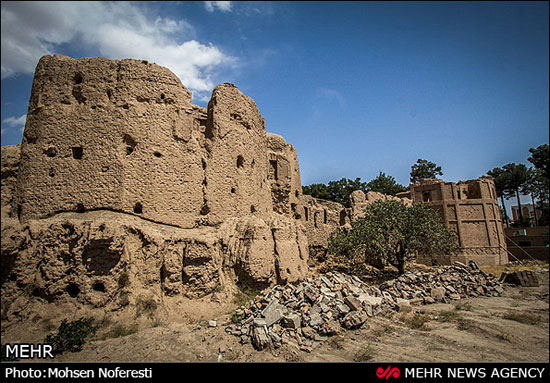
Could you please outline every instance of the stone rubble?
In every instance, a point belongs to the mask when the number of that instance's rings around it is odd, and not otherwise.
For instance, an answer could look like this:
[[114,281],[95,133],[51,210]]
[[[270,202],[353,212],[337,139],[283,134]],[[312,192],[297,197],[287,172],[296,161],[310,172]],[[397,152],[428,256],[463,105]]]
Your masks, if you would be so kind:
[[277,348],[284,344],[292,344],[309,353],[316,345],[339,332],[344,328],[349,330],[361,328],[371,317],[390,311],[408,312],[412,311],[412,304],[448,303],[461,298],[483,296],[499,296],[503,291],[502,285],[494,275],[484,273],[475,262],[471,261],[468,266],[458,262],[429,271],[408,272],[395,279],[383,283],[377,287],[366,284],[356,277],[333,271],[319,276],[312,277],[295,284],[277,285],[255,297],[247,307],[242,306],[235,311],[232,324],[225,328],[226,333],[240,338],[242,345],[251,342],[256,349],[261,350],[269,346]]

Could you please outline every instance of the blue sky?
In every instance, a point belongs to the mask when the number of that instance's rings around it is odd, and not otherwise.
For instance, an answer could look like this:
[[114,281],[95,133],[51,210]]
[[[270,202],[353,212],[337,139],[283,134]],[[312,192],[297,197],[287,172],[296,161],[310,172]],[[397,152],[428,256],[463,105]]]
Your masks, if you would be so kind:
[[2,146],[20,142],[35,66],[41,55],[56,53],[76,57],[102,56],[115,59],[126,58],[146,59],[170,68],[193,93],[193,102],[205,107],[214,85],[230,81],[255,100],[266,121],[267,130],[281,135],[297,148],[303,184],[324,183],[344,177],[369,181],[381,171],[393,176],[402,184],[408,184],[411,165],[421,157],[442,166],[444,180],[453,181],[477,178],[493,168],[512,162],[530,165],[528,149],[549,142],[549,45],[548,2],[337,2],[61,2],[2,2],[2,119]]

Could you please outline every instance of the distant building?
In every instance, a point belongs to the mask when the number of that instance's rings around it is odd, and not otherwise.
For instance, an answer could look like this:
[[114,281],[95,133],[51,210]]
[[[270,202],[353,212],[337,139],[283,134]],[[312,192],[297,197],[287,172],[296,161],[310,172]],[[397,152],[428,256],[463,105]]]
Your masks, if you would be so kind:
[[505,228],[504,232],[506,236],[507,248],[510,254],[509,261],[526,260],[531,260],[535,259],[548,261],[550,257],[550,226],[544,226],[542,227],[512,228]]
[[[397,193],[398,197],[409,196],[414,203],[425,203],[440,212],[447,228],[456,234],[460,246],[460,250],[456,257],[441,257],[435,260],[440,264],[450,263],[454,261],[467,262],[473,260],[482,265],[493,265],[506,264],[508,260],[500,210],[493,180],[489,178],[481,178],[476,180],[462,181],[456,183],[435,179],[423,179],[416,183],[410,185],[410,191],[405,193]],[[429,264],[433,260],[419,256],[416,262]]]
[[[542,216],[542,210],[538,205],[536,208],[531,204],[522,204],[521,206],[522,214],[524,218],[529,218],[533,223],[537,220]],[[512,216],[512,221],[517,221],[520,219],[519,210],[519,206],[515,205],[516,206],[511,206]]]

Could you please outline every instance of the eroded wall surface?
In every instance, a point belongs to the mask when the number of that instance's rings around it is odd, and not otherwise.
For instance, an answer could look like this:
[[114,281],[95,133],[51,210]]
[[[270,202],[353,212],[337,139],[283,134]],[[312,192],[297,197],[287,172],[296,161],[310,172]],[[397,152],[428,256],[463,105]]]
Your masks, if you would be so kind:
[[14,314],[30,300],[40,298],[48,302],[63,301],[119,309],[139,293],[153,294],[159,302],[174,296],[195,299],[221,291],[229,291],[237,284],[260,286],[297,281],[309,275],[307,233],[297,214],[302,192],[296,150],[281,137],[266,133],[264,120],[253,101],[228,82],[215,87],[207,109],[191,104],[191,94],[169,70],[146,61],[93,58],[76,59],[57,55],[42,57],[37,66],[32,88],[23,140],[20,146],[2,147],[2,279],[3,297],[8,297]]

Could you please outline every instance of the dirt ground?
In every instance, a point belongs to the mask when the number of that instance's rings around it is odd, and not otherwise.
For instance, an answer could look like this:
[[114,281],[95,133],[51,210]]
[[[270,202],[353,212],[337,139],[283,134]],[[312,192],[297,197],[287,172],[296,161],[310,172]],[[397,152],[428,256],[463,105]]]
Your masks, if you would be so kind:
[[464,362],[491,361],[549,361],[549,287],[548,270],[538,269],[539,287],[518,287],[506,286],[503,295],[499,297],[483,297],[463,299],[452,303],[415,306],[411,314],[393,313],[385,317],[373,317],[360,330],[346,331],[317,343],[311,352],[301,351],[297,345],[286,344],[281,347],[259,351],[254,350],[251,344],[240,345],[237,338],[225,333],[223,323],[230,320],[230,312],[217,319],[217,327],[208,327],[207,319],[194,323],[166,324],[158,323],[151,327],[123,337],[88,342],[80,352],[68,352],[56,357],[56,361],[170,361],[193,362],[199,361],[310,362],[388,361],[401,362],[429,361]]

